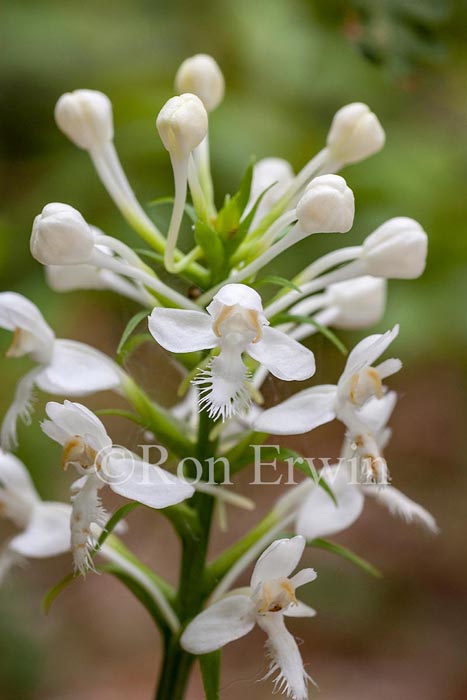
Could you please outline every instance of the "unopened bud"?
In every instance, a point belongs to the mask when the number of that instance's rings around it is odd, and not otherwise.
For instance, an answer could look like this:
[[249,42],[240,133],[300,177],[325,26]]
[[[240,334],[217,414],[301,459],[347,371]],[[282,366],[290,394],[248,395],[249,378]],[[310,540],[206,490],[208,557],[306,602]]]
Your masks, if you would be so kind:
[[315,178],[311,181],[297,205],[296,212],[300,227],[305,233],[310,234],[321,232],[346,232],[352,227],[354,216],[354,198],[352,190],[348,187],[344,178],[336,175],[324,175]]
[[100,91],[81,89],[70,93],[66,93],[60,97],[55,106],[55,119],[59,128],[69,139],[82,149],[89,149],[107,142],[113,140],[113,120],[112,105],[108,97]]
[[223,75],[217,63],[211,56],[204,54],[198,54],[187,59],[180,65],[175,78],[175,87],[178,92],[183,93],[191,93],[197,96],[203,103],[207,111],[212,111],[220,104],[223,98],[225,85]]
[[352,103],[341,108],[334,116],[327,139],[327,144],[333,160],[340,165],[358,162],[381,150],[385,142],[385,133],[376,115],[364,103]]
[[34,220],[30,244],[31,253],[36,260],[47,265],[71,265],[88,262],[94,248],[94,235],[91,229],[80,213],[71,206],[60,203],[51,203],[44,207],[43,211]]
[[386,280],[370,276],[364,276],[359,278],[333,284],[329,286],[326,293],[329,305],[338,311],[338,315],[332,322],[332,327],[346,329],[358,329],[367,327],[378,323],[384,315],[386,300]]
[[397,217],[387,221],[366,238],[363,244],[361,257],[367,273],[378,277],[411,279],[419,277],[425,270],[428,240],[427,235],[418,222],[410,218],[404,217]]
[[161,139],[166,149],[173,155],[177,157],[186,158],[206,136],[208,128],[208,118],[206,110],[201,100],[194,94],[186,93],[169,99],[160,112],[157,118],[156,125]]

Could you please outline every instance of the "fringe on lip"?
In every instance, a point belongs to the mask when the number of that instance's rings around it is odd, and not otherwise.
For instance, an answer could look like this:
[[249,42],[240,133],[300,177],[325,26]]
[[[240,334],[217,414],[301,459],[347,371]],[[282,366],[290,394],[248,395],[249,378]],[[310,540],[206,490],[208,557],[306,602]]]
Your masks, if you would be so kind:
[[198,403],[200,411],[206,409],[210,418],[214,420],[220,418],[225,421],[235,415],[247,411],[251,402],[251,396],[248,385],[252,375],[241,362],[241,373],[227,377],[218,371],[223,366],[219,362],[220,356],[212,359],[206,369],[202,370],[192,382],[199,390]]
[[72,498],[72,512],[70,525],[71,531],[71,547],[75,570],[84,576],[89,571],[96,571],[91,554],[96,544],[96,539],[92,532],[92,525],[94,524],[100,527],[104,527],[108,519],[108,515],[102,504],[99,492],[99,485],[94,483],[92,477],[88,477],[87,482]]

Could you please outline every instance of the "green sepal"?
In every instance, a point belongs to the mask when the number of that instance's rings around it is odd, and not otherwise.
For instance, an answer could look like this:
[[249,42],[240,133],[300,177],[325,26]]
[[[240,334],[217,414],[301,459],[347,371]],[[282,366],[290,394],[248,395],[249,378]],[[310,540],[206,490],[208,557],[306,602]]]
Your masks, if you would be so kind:
[[283,323],[287,323],[308,324],[314,326],[323,335],[346,357],[348,353],[348,350],[339,338],[328,328],[311,317],[303,315],[285,314],[279,314],[271,319],[271,324],[276,325]]
[[205,700],[220,700],[220,679],[221,657],[221,650],[217,650],[213,652],[199,656],[199,662],[202,678],[205,695]]

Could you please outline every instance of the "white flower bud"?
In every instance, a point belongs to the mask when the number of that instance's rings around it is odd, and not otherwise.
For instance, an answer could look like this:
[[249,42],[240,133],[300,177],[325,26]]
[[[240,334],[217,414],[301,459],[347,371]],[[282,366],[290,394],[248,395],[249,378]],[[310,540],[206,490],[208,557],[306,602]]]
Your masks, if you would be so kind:
[[88,262],[94,248],[94,235],[91,229],[80,213],[69,205],[58,203],[51,203],[44,207],[42,213],[35,218],[31,236],[30,247],[33,257],[40,262],[47,265],[71,265]]
[[201,100],[194,94],[186,93],[168,100],[161,110],[157,118],[156,125],[161,139],[166,149],[173,155],[177,157],[186,158],[206,136],[208,128],[208,118],[206,110]]
[[315,178],[311,181],[297,205],[296,212],[300,228],[307,234],[312,234],[318,232],[346,232],[351,228],[354,217],[354,196],[352,190],[348,187],[344,178],[336,175],[324,175]]
[[113,140],[113,120],[112,105],[108,97],[100,91],[81,89],[70,93],[66,93],[60,97],[55,106],[55,120],[61,131],[74,143],[80,148],[88,149]]
[[358,278],[333,284],[328,287],[326,295],[328,299],[329,306],[337,309],[338,315],[332,322],[332,327],[346,329],[358,329],[373,325],[379,322],[384,314],[386,303],[386,280],[369,276],[363,276]]
[[254,165],[249,204],[247,205],[246,213],[251,209],[260,195],[265,192],[259,206],[263,214],[273,207],[284,193],[294,176],[293,170],[289,162],[281,158],[269,157],[260,160]]
[[376,115],[364,103],[352,103],[341,108],[334,116],[327,138],[327,145],[331,153],[331,158],[340,165],[358,162],[381,150],[385,142],[385,133]]
[[363,244],[361,256],[366,272],[371,275],[389,278],[400,278],[411,279],[419,277],[425,269],[428,240],[427,235],[418,222],[410,218],[404,217],[397,217],[387,221],[366,238]]
[[175,78],[175,87],[178,93],[191,93],[197,96],[203,103],[207,111],[212,111],[220,104],[223,98],[225,85],[223,75],[216,61],[210,56],[206,54],[198,54],[187,59],[180,65]]

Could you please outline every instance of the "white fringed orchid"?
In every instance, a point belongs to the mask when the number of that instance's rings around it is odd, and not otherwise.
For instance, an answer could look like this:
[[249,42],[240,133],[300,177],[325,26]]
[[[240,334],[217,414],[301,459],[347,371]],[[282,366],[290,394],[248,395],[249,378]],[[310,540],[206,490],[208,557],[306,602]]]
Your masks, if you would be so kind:
[[37,365],[20,380],[17,386],[14,400],[3,420],[1,431],[1,444],[7,450],[17,445],[16,426],[19,417],[29,422],[31,411],[31,399],[34,386],[47,393],[69,396],[84,396],[98,391],[109,390],[118,390],[124,373],[112,360],[102,353],[86,344],[71,340],[57,339],[49,326],[36,306],[22,295],[12,292],[0,293],[0,327],[13,332],[13,340],[7,352],[7,357],[16,357],[29,356]]
[[257,562],[248,588],[234,591],[202,612],[188,625],[181,638],[181,646],[192,654],[206,654],[248,634],[257,623],[268,637],[266,648],[271,665],[267,677],[277,674],[274,680],[276,688],[294,700],[306,700],[308,676],[304,669],[303,662],[296,641],[285,626],[284,617],[313,617],[317,612],[297,599],[295,593],[296,589],[316,579],[317,575],[314,569],[306,568],[291,576],[301,559],[305,546],[305,539],[299,535],[290,539],[277,540],[266,549]]
[[[342,457],[335,466],[323,468],[319,475],[332,489],[337,505],[326,492],[310,479],[302,482],[278,502],[277,507],[286,512],[296,512],[295,531],[309,540],[335,534],[351,526],[361,514],[366,496],[374,498],[392,513],[409,523],[417,522],[434,534],[439,532],[435,519],[425,508],[413,501],[391,485],[361,484],[359,480],[360,459],[350,438],[346,437]],[[359,417],[366,422],[381,455],[389,439],[391,432],[387,425],[397,400],[396,392],[388,392],[382,399],[372,398],[364,405]]]
[[254,289],[242,284],[226,284],[215,296],[205,312],[158,308],[154,309],[149,320],[149,330],[158,343],[171,352],[181,353],[218,348],[221,352],[212,359],[208,367],[200,373],[193,383],[200,388],[200,408],[207,407],[210,417],[226,419],[245,410],[249,406],[250,398],[248,383],[249,373],[241,358],[244,352],[266,367],[274,376],[287,381],[308,379],[315,372],[315,363],[313,353],[277,329],[269,327],[263,312],[261,297]]
[[0,582],[12,565],[25,559],[34,558],[47,558],[62,554],[70,550],[70,531],[69,526],[71,507],[66,504],[55,502],[43,502],[38,494],[27,470],[21,461],[12,455],[0,450],[0,515],[11,521],[20,531],[3,546],[0,555]]
[[63,446],[63,467],[74,466],[82,477],[72,485],[71,546],[76,569],[83,573],[92,566],[91,552],[95,544],[95,538],[91,530],[92,523],[104,527],[108,517],[102,505],[99,492],[106,484],[116,493],[131,500],[135,500],[149,507],[158,509],[179,503],[193,495],[194,489],[189,483],[160,468],[138,459],[128,451],[114,446],[101,421],[88,409],[80,404],[65,400],[64,404],[49,402],[45,408],[49,419],[42,422],[41,426],[46,435]]
[[255,422],[254,429],[280,435],[305,433],[336,418],[344,423],[361,454],[365,457],[368,470],[367,478],[379,482],[387,481],[386,463],[380,454],[373,436],[361,415],[361,409],[370,398],[375,397],[381,399],[384,393],[383,380],[401,369],[401,362],[397,359],[388,359],[376,366],[372,365],[386,349],[397,335],[399,329],[397,325],[392,330],[382,334],[371,335],[361,341],[350,353],[343,373],[336,385],[323,385],[312,387],[296,394],[282,403],[263,412]]

